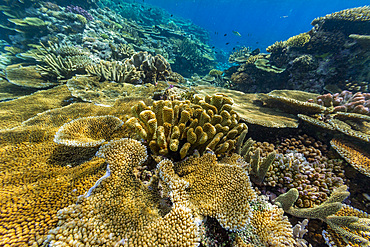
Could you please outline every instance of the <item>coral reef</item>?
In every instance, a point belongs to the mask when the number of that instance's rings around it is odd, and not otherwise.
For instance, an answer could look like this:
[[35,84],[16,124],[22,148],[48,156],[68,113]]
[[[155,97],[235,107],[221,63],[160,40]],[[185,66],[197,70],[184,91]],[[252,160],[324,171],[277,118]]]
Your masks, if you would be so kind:
[[230,64],[231,63],[235,63],[233,62],[240,63],[245,63],[251,55],[252,50],[248,47],[244,47],[234,52],[230,55],[228,60]]
[[100,148],[97,155],[104,158],[108,164],[106,173],[84,196],[80,197],[79,202],[64,209],[58,213],[59,223],[58,227],[50,231],[46,241],[51,246],[58,246],[62,244],[86,244],[93,245],[105,243],[112,244],[126,244],[134,246],[156,246],[166,244],[173,246],[195,246],[199,241],[199,231],[188,202],[185,190],[187,184],[184,180],[173,177],[171,171],[171,163],[168,159],[158,164],[161,179],[171,188],[172,209],[162,217],[160,210],[155,209],[159,199],[153,195],[153,191],[141,185],[139,180],[135,179],[132,172],[133,168],[140,165],[147,159],[146,148],[137,141],[128,138],[112,141]]
[[182,159],[196,149],[201,153],[208,149],[214,150],[216,154],[228,152],[234,148],[237,136],[246,128],[246,124],[238,123],[239,118],[236,112],[232,108],[232,98],[221,95],[207,96],[203,99],[199,96],[193,104],[188,101],[158,101],[154,102],[151,108],[142,103],[133,107],[133,112],[135,116],[126,121],[127,125],[135,130],[147,143],[152,152],[156,154],[167,155],[170,151],[179,153]]
[[285,212],[298,217],[314,219],[319,219],[327,223],[332,231],[334,231],[336,235],[335,237],[341,237],[343,241],[351,246],[368,246],[370,243],[369,235],[368,216],[355,209],[343,205],[341,202],[350,195],[347,190],[347,186],[342,186],[333,191],[332,195],[323,203],[313,208],[305,209],[298,209],[292,206],[297,199],[299,194],[296,189],[292,189],[276,198],[275,202],[278,206],[283,208]]
[[68,146],[77,147],[96,147],[100,146],[104,142],[108,141],[112,134],[114,132],[124,124],[124,122],[118,118],[113,116],[98,116],[96,117],[89,117],[79,118],[65,124],[61,127],[55,135],[54,142]]
[[85,68],[93,62],[89,57],[87,52],[73,46],[61,45],[54,44],[49,41],[49,47],[47,47],[41,43],[43,47],[38,49],[38,53],[34,54],[35,59],[45,64],[46,65],[37,65],[37,68],[42,76],[50,77],[54,79],[67,79],[71,78],[74,74],[85,74],[86,72]]
[[366,151],[362,150],[354,145],[339,139],[332,139],[330,142],[331,146],[350,164],[356,169],[362,173],[368,176],[370,176],[370,156]]
[[131,98],[154,98],[158,95],[162,95],[169,88],[169,84],[163,81],[159,81],[156,85],[150,83],[137,85],[129,83],[116,83],[111,81],[107,81],[99,82],[99,78],[90,76],[77,76],[68,80],[66,84],[71,93],[74,97],[82,99],[83,101],[109,106],[113,105],[118,99]]
[[181,162],[175,164],[174,169],[178,175],[189,183],[189,187],[187,191],[189,194],[190,200],[195,206],[201,215],[206,216],[210,216],[216,218],[223,228],[233,231],[238,231],[246,228],[251,216],[251,209],[248,202],[252,201],[256,199],[256,194],[250,183],[247,173],[241,168],[237,162],[219,163],[215,154],[207,153],[200,157],[192,157]]
[[284,192],[291,188],[296,188],[299,192],[299,197],[296,202],[296,206],[308,208],[318,205],[325,201],[334,189],[344,184],[343,177],[343,169],[341,165],[342,162],[338,160],[318,161],[318,160],[311,163],[307,162],[307,161],[303,154],[293,151],[284,155],[278,154],[270,169],[266,174],[264,184],[273,187],[277,187]]
[[58,84],[55,82],[50,81],[46,81],[39,73],[36,66],[23,66],[20,64],[14,64],[6,67],[5,72],[6,79],[11,83],[15,85],[34,88],[45,88],[56,85]]
[[[370,109],[369,111],[370,103],[370,93],[364,93],[358,92],[354,94],[352,92],[344,90],[340,93],[332,94],[328,93],[328,94],[321,95],[316,98],[317,103],[326,107],[334,107],[333,112],[349,112],[370,115]],[[313,100],[310,101],[313,102]]]
[[111,81],[119,83],[129,83],[136,84],[149,83],[156,84],[160,80],[166,80],[170,76],[172,72],[170,64],[166,61],[164,57],[160,55],[153,56],[145,52],[138,52],[133,55],[130,59],[127,59],[121,62],[100,62],[100,64],[93,64],[87,67],[88,74],[94,75],[100,77],[101,82],[106,80]]
[[[253,210],[250,226],[246,229],[238,233],[233,246],[296,246],[297,241],[294,237],[294,230],[288,219],[284,214],[283,210],[275,205],[270,204],[263,196],[259,196],[256,200],[250,203]],[[297,239],[301,240],[298,236]]]
[[19,125],[24,121],[38,114],[51,109],[62,107],[71,96],[71,95],[66,86],[59,86],[49,90],[39,91],[29,96],[25,96],[11,101],[0,102],[2,113],[0,119],[0,129],[8,128],[12,128]]

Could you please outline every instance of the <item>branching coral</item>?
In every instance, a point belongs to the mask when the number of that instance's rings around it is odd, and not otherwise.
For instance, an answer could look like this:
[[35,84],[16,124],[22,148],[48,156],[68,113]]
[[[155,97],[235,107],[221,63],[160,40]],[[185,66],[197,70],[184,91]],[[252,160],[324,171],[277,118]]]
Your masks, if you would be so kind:
[[319,219],[327,223],[330,228],[339,236],[341,237],[344,242],[350,246],[369,246],[370,242],[369,231],[370,233],[369,219],[366,214],[362,214],[357,210],[352,210],[348,206],[343,206],[342,201],[349,196],[349,192],[347,190],[347,186],[342,186],[333,191],[332,195],[323,203],[313,208],[302,209],[298,209],[293,206],[298,197],[299,193],[297,189],[292,189],[276,198],[275,203],[279,206],[283,208],[285,212],[297,217],[315,219]]
[[41,43],[43,47],[38,49],[38,53],[34,53],[35,59],[45,64],[46,66],[41,65],[37,65],[37,69],[39,70],[41,75],[58,79],[67,79],[71,78],[74,74],[86,74],[85,68],[93,62],[87,55],[86,51],[70,46],[53,44],[52,42],[49,42],[49,47],[47,47]]
[[112,81],[120,83],[130,83],[135,84],[140,83],[149,83],[156,84],[160,80],[166,80],[168,76],[170,76],[172,72],[170,65],[161,55],[152,56],[146,52],[138,52],[131,56],[131,58],[123,60],[121,63],[116,61],[112,62],[102,61],[98,64],[93,64],[87,67],[88,74],[99,76],[101,81],[107,80]]
[[197,98],[194,104],[187,101],[158,101],[154,102],[153,106],[149,107],[142,103],[132,108],[135,117],[131,118],[125,123],[130,127],[136,130],[140,137],[147,141],[149,148],[156,154],[167,155],[170,151],[179,153],[182,159],[192,151],[196,149],[202,153],[207,149],[213,150],[218,154],[224,153],[233,149],[236,141],[235,138],[246,128],[246,124],[238,123],[238,115],[232,109],[232,99],[221,95],[215,95],[211,97]]
[[127,63],[127,59],[124,63],[113,61],[115,62],[102,61],[98,64],[92,64],[86,67],[87,72],[92,75],[98,76],[100,79],[100,81],[113,81],[119,83],[130,83],[135,84],[140,83],[142,76],[143,78],[143,72],[139,71],[132,65]]

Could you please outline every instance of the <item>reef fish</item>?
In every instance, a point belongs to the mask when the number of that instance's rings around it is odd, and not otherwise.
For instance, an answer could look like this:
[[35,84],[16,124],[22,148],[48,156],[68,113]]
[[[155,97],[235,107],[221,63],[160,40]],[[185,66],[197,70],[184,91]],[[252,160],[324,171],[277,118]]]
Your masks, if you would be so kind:
[[233,34],[237,36],[241,37],[241,34],[240,33],[236,31],[232,31]]

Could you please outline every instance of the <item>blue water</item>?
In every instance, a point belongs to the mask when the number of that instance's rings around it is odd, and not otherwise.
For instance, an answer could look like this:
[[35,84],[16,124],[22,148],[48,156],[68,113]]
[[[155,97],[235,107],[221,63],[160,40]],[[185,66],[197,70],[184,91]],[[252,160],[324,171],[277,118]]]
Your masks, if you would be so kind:
[[[292,36],[300,33],[309,31],[312,27],[310,24],[314,18],[328,14],[348,8],[364,6],[370,4],[370,0],[358,0],[354,1],[346,0],[256,0],[249,1],[245,0],[217,0],[144,0],[145,3],[164,8],[171,14],[192,20],[192,22],[208,30],[210,34],[210,44],[230,52],[234,46],[247,46],[253,48],[260,48],[263,53],[266,47],[272,44],[276,41],[285,40]],[[236,31],[240,33],[241,37],[234,35],[231,31]]]

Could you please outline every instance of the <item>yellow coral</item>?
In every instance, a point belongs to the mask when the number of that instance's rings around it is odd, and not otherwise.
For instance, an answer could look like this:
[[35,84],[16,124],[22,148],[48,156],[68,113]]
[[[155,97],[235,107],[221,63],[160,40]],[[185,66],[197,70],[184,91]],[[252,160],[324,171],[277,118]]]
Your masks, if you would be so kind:
[[196,246],[199,241],[199,230],[187,199],[185,190],[187,183],[181,179],[173,178],[171,171],[172,162],[168,160],[162,161],[158,166],[161,176],[170,188],[173,205],[169,213],[162,216],[163,212],[158,209],[158,196],[152,188],[144,186],[133,174],[133,168],[144,162],[147,156],[145,147],[135,140],[126,138],[112,141],[101,147],[97,155],[104,158],[108,164],[106,174],[80,199],[79,203],[68,207],[58,213],[59,222],[58,227],[49,232],[47,242],[51,246],[59,246],[65,244],[76,246],[83,244],[94,245],[106,244],[108,246],[124,245],[133,246]]
[[331,144],[334,149],[350,164],[356,169],[367,176],[370,176],[370,157],[365,151],[361,150],[357,147],[356,146],[345,142],[339,139],[335,138],[330,141]]
[[113,132],[123,125],[123,121],[116,117],[107,115],[109,116],[85,117],[76,119],[63,125],[58,131],[55,136],[54,141],[59,144],[63,144],[68,146],[81,147],[93,147],[100,146],[104,142],[110,138]]
[[125,124],[131,128],[136,130],[140,137],[147,141],[150,148],[155,154],[167,155],[170,151],[179,152],[181,159],[195,149],[202,153],[207,149],[213,150],[218,154],[224,153],[233,149],[236,142],[236,138],[247,126],[243,123],[238,123],[239,118],[235,111],[232,110],[232,99],[223,95],[215,95],[211,97],[209,96],[204,99],[200,97],[196,97],[194,105],[188,101],[164,101],[162,100],[154,102],[151,108],[142,103],[132,108],[135,117],[130,118]]
[[230,162],[229,164],[217,162],[216,154],[207,153],[200,157],[192,157],[175,165],[175,170],[180,177],[190,183],[187,190],[190,196],[190,200],[195,206],[201,215],[215,217],[223,227],[232,231],[243,230],[247,225],[251,216],[251,209],[248,203],[256,199],[256,194],[250,183],[248,175],[237,163]]
[[261,210],[254,210],[253,215],[251,219],[251,225],[255,228],[254,233],[257,235],[261,242],[268,246],[282,247],[285,246],[294,246],[295,242],[296,242],[293,237],[293,232],[292,227],[286,215],[285,217],[282,209],[275,206],[271,206],[265,208]]
[[302,47],[307,43],[310,41],[311,36],[307,33],[303,33],[299,34],[289,38],[286,42],[285,44],[286,46],[295,47]]

